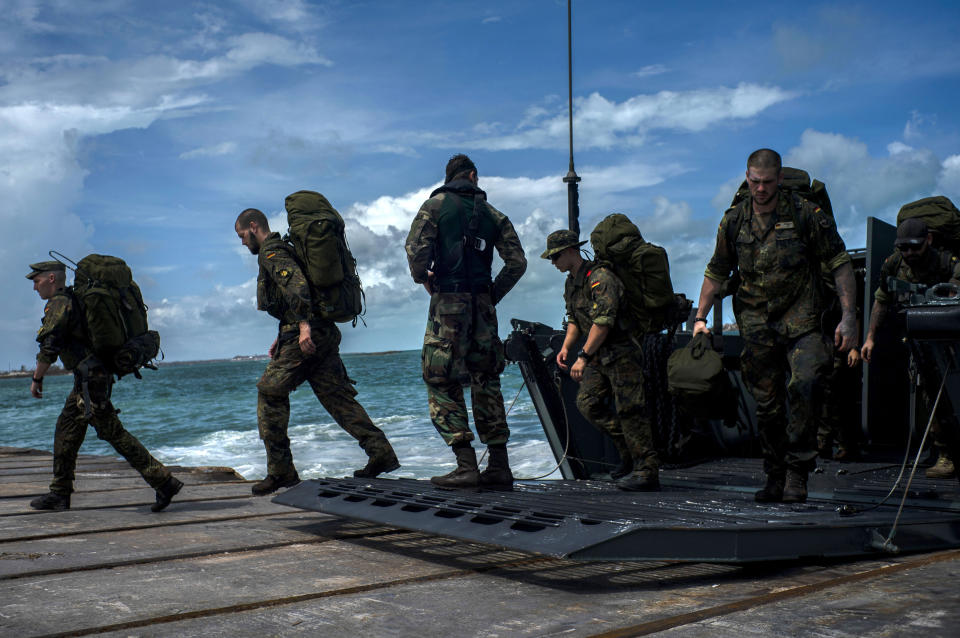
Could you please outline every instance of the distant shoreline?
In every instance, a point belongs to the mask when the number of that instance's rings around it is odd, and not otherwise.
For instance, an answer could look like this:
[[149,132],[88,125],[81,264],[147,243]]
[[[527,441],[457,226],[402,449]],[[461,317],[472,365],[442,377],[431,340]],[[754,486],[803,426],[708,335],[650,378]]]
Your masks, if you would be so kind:
[[[175,361],[163,361],[157,362],[158,367],[189,365],[228,362],[253,361],[264,361],[269,360],[269,356],[265,354],[259,355],[237,355],[231,358]],[[9,378],[32,378],[33,370],[0,371],[0,379]],[[399,354],[407,351],[397,350],[357,353],[340,353],[344,356],[378,356]],[[70,374],[70,372],[58,366],[49,368],[45,376],[54,376]]]

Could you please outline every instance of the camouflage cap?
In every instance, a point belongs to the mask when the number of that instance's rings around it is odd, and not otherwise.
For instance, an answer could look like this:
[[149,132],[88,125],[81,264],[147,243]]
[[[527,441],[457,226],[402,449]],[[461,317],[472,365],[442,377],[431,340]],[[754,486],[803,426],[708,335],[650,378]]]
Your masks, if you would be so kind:
[[569,247],[576,246],[581,246],[587,243],[587,240],[580,241],[578,234],[571,230],[564,229],[552,232],[547,238],[547,249],[542,253],[541,258],[548,259],[553,255]]
[[66,268],[64,264],[55,260],[51,260],[30,264],[31,272],[25,276],[26,278],[31,280],[38,275],[47,272],[65,272]]
[[927,235],[929,231],[926,223],[917,218],[909,218],[900,223],[897,229],[897,236],[894,245],[898,247],[907,245],[912,246],[920,245],[926,242]]

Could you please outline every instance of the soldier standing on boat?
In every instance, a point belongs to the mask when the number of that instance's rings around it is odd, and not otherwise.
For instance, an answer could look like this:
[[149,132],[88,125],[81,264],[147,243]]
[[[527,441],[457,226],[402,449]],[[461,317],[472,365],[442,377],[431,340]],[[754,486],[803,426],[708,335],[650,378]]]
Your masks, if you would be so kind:
[[[470,487],[478,484],[508,486],[513,482],[506,449],[509,433],[499,379],[504,367],[503,347],[499,337],[495,305],[511,290],[526,270],[526,259],[519,239],[510,219],[486,202],[486,193],[478,187],[477,168],[467,155],[457,154],[446,165],[445,184],[433,191],[414,219],[405,246],[412,278],[430,293],[429,312],[422,353],[423,377],[427,387],[431,420],[447,445],[452,446],[458,466],[446,475],[431,477],[432,484],[448,487]],[[474,421],[481,442],[488,446],[489,458],[487,468],[480,473],[471,441],[475,438],[469,427],[463,389],[469,383]],[[494,247],[505,263],[493,280],[492,264]]]
[[69,510],[78,452],[85,438],[87,424],[93,426],[99,438],[111,444],[156,492],[156,501],[150,508],[156,513],[166,508],[183,486],[160,461],[154,458],[138,439],[125,430],[110,399],[114,377],[95,357],[89,347],[89,340],[84,331],[84,322],[71,289],[66,286],[66,267],[59,261],[46,261],[30,265],[31,272],[27,275],[41,299],[46,300],[42,325],[36,337],[40,345],[30,390],[34,398],[41,399],[43,395],[43,378],[48,369],[59,357],[65,369],[74,371],[74,385],[56,422],[53,455],[54,476],[49,493],[30,501],[31,508],[42,510]]
[[[916,218],[908,218],[898,225],[894,253],[885,260],[881,268],[880,282],[876,292],[867,335],[862,350],[863,358],[869,363],[874,352],[876,332],[888,317],[890,308],[897,303],[896,294],[889,289],[888,281],[890,277],[912,284],[932,285],[947,282],[960,286],[960,259],[945,249],[939,249],[931,245],[933,238],[925,222]],[[944,480],[956,476],[954,462],[945,439],[944,427],[955,427],[950,423],[953,419],[946,404],[941,403],[933,420],[931,428],[934,434],[934,444],[939,456],[935,465],[927,469],[926,477]],[[925,410],[929,412],[933,408],[937,385],[941,376],[935,365],[924,362],[918,362],[921,366],[919,371],[923,381],[921,395]]]
[[807,476],[815,466],[817,426],[823,379],[830,366],[832,356],[831,343],[819,327],[825,296],[819,284],[821,262],[833,276],[843,315],[833,335],[834,345],[843,353],[857,344],[855,293],[856,285],[850,258],[832,220],[815,205],[779,187],[783,177],[780,155],[769,149],[760,149],[749,155],[746,174],[750,195],[724,214],[717,235],[715,251],[705,271],[693,334],[709,333],[706,317],[722,285],[737,270],[742,280],[732,302],[743,343],[741,366],[744,382],[757,403],[757,417],[767,483],[754,495],[757,502],[804,502],[807,497]]
[[[578,383],[577,407],[590,422],[610,435],[622,459],[621,465],[610,472],[618,488],[631,491],[659,491],[659,462],[654,443],[651,423],[647,417],[644,399],[644,378],[641,354],[627,333],[618,326],[618,314],[624,302],[624,284],[611,269],[602,264],[584,260],[579,249],[584,244],[572,230],[558,230],[548,236],[546,249],[540,257],[550,260],[560,272],[568,273],[564,295],[567,310],[566,335],[561,349],[556,358],[559,368],[570,371],[571,378]],[[568,365],[571,347],[585,334],[586,339],[572,366]]]
[[306,380],[319,401],[340,427],[357,440],[369,458],[366,466],[353,472],[355,477],[372,478],[400,467],[396,454],[382,431],[376,427],[355,397],[357,393],[339,355],[340,331],[333,321],[321,318],[314,311],[309,284],[288,243],[277,232],[271,232],[266,216],[259,210],[251,208],[243,211],[236,220],[235,229],[243,245],[258,257],[259,271],[257,286],[258,309],[265,311],[280,321],[278,335],[269,349],[270,360],[258,384],[258,429],[267,453],[267,477],[251,487],[254,495],[264,495],[296,484],[301,480],[294,465],[287,432],[290,412],[289,394]]

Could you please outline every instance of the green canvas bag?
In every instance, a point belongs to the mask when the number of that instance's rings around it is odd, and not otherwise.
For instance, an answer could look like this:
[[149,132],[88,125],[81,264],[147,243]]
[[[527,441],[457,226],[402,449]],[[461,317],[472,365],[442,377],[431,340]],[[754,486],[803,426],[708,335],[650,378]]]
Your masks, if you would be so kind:
[[710,346],[710,335],[702,333],[692,338],[686,347],[675,350],[669,357],[667,364],[668,391],[674,398],[679,408],[691,416],[705,418],[728,418],[735,407],[737,393],[733,390],[728,374],[724,368],[721,355]]
[[365,298],[356,268],[356,262],[346,241],[344,220],[324,196],[317,192],[304,190],[288,195],[285,200],[289,230],[284,239],[291,245],[309,283],[315,309],[321,317],[338,322],[350,322],[355,326],[358,318],[364,314]]
[[608,216],[596,225],[590,236],[591,245],[597,258],[612,269],[624,284],[627,309],[626,323],[623,327],[633,334],[655,332],[663,329],[677,302],[670,277],[669,263],[665,249],[645,241],[636,225],[625,215],[617,213]]
[[918,218],[925,222],[933,237],[935,246],[945,248],[956,255],[960,253],[960,212],[950,199],[944,196],[935,196],[925,198],[903,205],[900,209],[897,216],[897,225],[910,218]]

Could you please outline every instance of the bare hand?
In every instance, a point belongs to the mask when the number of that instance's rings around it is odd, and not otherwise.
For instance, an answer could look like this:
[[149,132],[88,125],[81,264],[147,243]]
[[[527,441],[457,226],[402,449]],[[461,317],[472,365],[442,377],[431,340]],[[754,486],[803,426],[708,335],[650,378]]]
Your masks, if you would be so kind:
[[705,322],[699,321],[695,322],[693,330],[693,336],[700,334],[705,334],[709,335],[711,332],[709,328]]
[[871,363],[873,351],[874,345],[874,341],[872,337],[868,336],[863,345],[860,351],[862,357],[867,363]]
[[316,351],[316,347],[312,339],[312,332],[310,328],[309,323],[304,321],[299,324],[300,329],[299,340],[299,347],[304,354],[313,355]]
[[42,383],[38,383],[35,381],[31,381],[31,385],[30,390],[32,396],[37,399],[42,399]]
[[278,339],[275,339],[271,345],[268,350],[268,354],[271,359],[275,358],[276,352],[277,351]]
[[568,371],[569,367],[566,363],[569,353],[568,349],[564,348],[556,355],[556,362],[558,366],[561,370]]
[[848,354],[847,361],[848,367],[852,368],[857,366],[861,359],[860,352],[855,348],[851,348]]
[[434,282],[435,276],[432,271],[427,271],[427,280],[422,284],[429,295],[434,295]]
[[583,357],[578,357],[576,361],[573,365],[570,370],[570,375],[573,380],[578,382],[578,383],[582,380],[586,366],[586,361]]
[[838,348],[840,352],[846,352],[851,348],[857,345],[856,324],[855,316],[849,315],[844,315],[836,329],[834,337],[834,345]]

